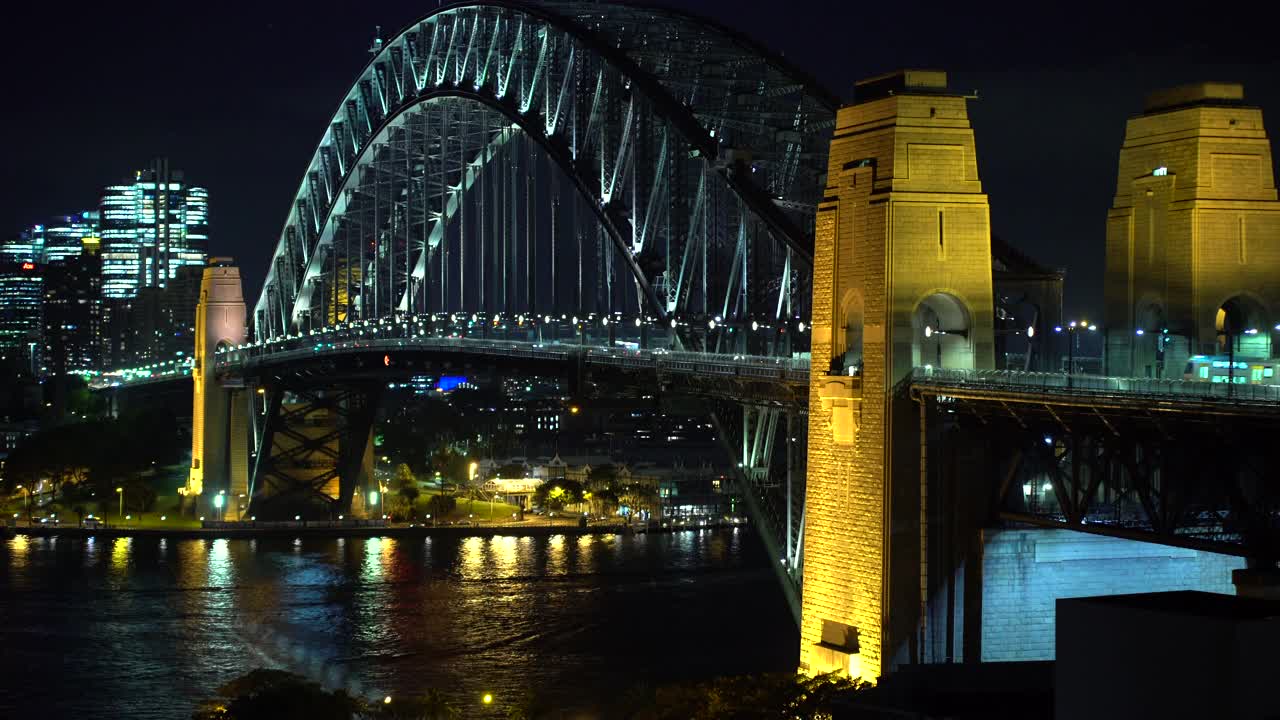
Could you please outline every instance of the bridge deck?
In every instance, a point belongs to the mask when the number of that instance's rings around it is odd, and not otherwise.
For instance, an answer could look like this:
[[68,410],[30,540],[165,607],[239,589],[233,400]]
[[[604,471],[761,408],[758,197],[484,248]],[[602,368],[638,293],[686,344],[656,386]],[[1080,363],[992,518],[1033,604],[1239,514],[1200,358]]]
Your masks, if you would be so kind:
[[914,396],[945,397],[975,401],[1137,410],[1145,412],[1171,412],[1207,415],[1280,415],[1280,386],[1209,383],[1196,381],[1022,372],[915,368],[910,379],[910,389]]

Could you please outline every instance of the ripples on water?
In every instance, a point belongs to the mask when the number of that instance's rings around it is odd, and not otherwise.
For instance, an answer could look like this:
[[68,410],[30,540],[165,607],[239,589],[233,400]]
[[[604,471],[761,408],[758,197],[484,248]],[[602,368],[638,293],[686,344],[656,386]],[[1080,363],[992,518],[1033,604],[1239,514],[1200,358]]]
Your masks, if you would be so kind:
[[[472,717],[502,717],[505,708],[530,691],[564,705],[599,708],[640,681],[652,684],[740,673],[795,669],[797,634],[767,561],[747,531],[727,530],[652,535],[394,539],[352,538],[174,540],[154,538],[12,538],[0,552],[0,717],[186,718],[217,686],[255,667],[279,667],[371,698],[441,688]],[[477,698],[493,691],[496,706],[482,713]]]

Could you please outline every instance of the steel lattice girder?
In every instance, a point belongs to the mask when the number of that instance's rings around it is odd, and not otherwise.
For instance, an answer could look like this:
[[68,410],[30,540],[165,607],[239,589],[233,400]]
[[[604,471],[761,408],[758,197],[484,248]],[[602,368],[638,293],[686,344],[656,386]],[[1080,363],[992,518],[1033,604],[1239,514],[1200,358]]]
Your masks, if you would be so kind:
[[[380,383],[354,383],[321,389],[296,380],[286,383],[277,378],[268,383],[265,415],[257,425],[260,436],[257,440],[258,454],[251,480],[251,510],[257,514],[277,505],[302,504],[327,508],[331,516],[349,512],[356,478],[372,425]],[[337,479],[337,498],[328,494],[327,489]]]
[[[930,456],[946,454],[941,445],[982,447],[982,473],[992,504],[989,519],[1062,528],[1242,556],[1270,562],[1280,559],[1280,488],[1275,469],[1280,462],[1280,449],[1271,441],[1280,422],[1275,411],[1268,418],[1243,407],[1238,414],[1205,415],[1192,409],[1159,411],[1048,402],[1013,403],[994,398],[988,401],[922,395],[919,399],[930,407]],[[932,466],[937,481],[948,482],[948,474],[957,472],[944,462]]]
[[[446,8],[416,23],[383,47],[342,102],[309,165],[276,249],[253,319],[258,340],[337,321],[427,310],[544,310],[549,300],[530,270],[524,288],[506,275],[507,264],[532,266],[538,261],[526,238],[525,255],[507,229],[534,220],[535,188],[512,177],[487,179],[484,171],[497,160],[513,174],[538,167],[534,148],[553,157],[610,239],[613,251],[596,253],[601,270],[585,277],[594,296],[643,305],[659,318],[696,309],[707,315],[742,317],[766,310],[776,316],[807,313],[807,267],[811,251],[810,228],[836,102],[779,61],[724,29],[674,12],[580,3],[533,8],[504,3],[478,3]],[[490,198],[491,234],[467,260],[459,257],[456,276],[444,257],[451,220],[486,221],[485,198]],[[497,279],[485,276],[486,248],[491,258],[503,253],[503,297],[497,300]],[[480,288],[469,292],[446,286],[477,282]],[[460,229],[457,250],[466,250]]]

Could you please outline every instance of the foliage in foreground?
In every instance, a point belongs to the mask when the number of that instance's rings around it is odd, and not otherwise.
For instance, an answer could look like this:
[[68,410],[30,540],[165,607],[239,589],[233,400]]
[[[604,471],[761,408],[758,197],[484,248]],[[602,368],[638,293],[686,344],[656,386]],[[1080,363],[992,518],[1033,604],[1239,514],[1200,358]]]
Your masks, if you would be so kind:
[[655,691],[632,693],[629,698],[633,710],[626,716],[632,720],[807,720],[831,718],[837,704],[848,699],[868,685],[833,674],[813,676],[781,673],[720,678],[706,682],[658,687]]
[[[868,686],[834,675],[807,676],[780,673],[722,678],[706,682],[637,689],[623,696],[609,716],[637,720],[812,720],[832,717],[837,705]],[[373,703],[352,697],[341,690],[330,692],[315,683],[285,671],[257,669],[218,688],[218,697],[206,702],[193,716],[193,720],[359,720],[381,718],[404,720],[454,720],[464,715],[441,693],[435,689],[417,697],[397,698],[391,704]],[[549,720],[563,717],[562,709],[531,698],[507,714],[508,720]]]

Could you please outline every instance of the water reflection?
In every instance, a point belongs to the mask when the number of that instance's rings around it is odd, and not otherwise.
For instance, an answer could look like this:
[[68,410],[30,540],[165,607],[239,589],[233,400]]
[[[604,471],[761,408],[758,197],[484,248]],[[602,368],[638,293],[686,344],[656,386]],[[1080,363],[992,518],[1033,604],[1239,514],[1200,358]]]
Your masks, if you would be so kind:
[[[189,716],[196,702],[230,679],[258,666],[290,670],[326,685],[368,696],[413,694],[436,687],[461,700],[492,691],[501,705],[536,692],[571,707],[622,693],[639,681],[704,677],[709,672],[780,670],[794,666],[795,631],[766,560],[735,534],[680,535],[391,539],[387,538],[218,540],[115,539],[73,543],[59,554],[53,541],[20,536],[7,541],[0,562],[0,582],[8,591],[0,605],[0,646],[24,648],[21,653],[0,653],[0,674],[31,679],[17,696],[0,692],[0,717],[82,717],[168,718]],[[65,674],[74,673],[79,691],[66,693]]]
[[501,576],[508,576],[515,570],[518,558],[518,542],[515,536],[498,536],[489,540],[495,562],[495,568]]
[[28,562],[28,555],[30,551],[30,539],[25,535],[17,535],[7,541],[7,545],[10,565],[12,569],[26,569]]
[[132,537],[119,537],[112,540],[111,559],[111,566],[114,574],[122,577],[129,567],[130,554],[133,542]]

